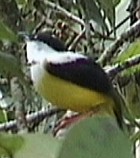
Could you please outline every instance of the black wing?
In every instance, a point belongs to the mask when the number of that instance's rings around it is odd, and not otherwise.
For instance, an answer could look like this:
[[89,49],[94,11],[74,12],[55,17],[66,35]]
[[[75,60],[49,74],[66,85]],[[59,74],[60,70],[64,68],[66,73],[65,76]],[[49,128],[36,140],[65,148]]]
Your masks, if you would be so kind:
[[51,74],[60,78],[68,81],[86,88],[96,91],[104,93],[109,96],[111,96],[115,103],[115,105],[113,108],[114,113],[116,117],[118,123],[121,129],[123,129],[123,125],[122,110],[122,98],[120,97],[112,86],[111,82],[108,77],[107,75],[101,67],[91,59],[76,59],[78,60],[68,63],[56,64],[52,63],[48,63],[46,66],[46,70]]
[[45,66],[45,69],[51,74],[60,78],[68,81],[83,87],[93,90],[101,92],[108,94],[110,91],[110,90],[112,87],[111,81],[109,81],[109,79],[107,75],[101,67],[91,59],[85,59],[81,58],[83,59],[77,59],[76,61],[72,61],[68,63],[55,64],[50,62]]

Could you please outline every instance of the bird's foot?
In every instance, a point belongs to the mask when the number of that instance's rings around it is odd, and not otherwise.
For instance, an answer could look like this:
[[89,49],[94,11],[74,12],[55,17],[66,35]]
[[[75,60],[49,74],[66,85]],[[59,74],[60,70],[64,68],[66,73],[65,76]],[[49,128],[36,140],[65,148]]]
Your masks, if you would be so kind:
[[93,111],[88,112],[83,114],[73,114],[70,116],[64,116],[56,125],[56,127],[55,127],[53,132],[54,136],[59,137],[59,135],[61,135],[64,131],[64,133],[74,126],[76,124],[80,122],[80,121],[90,117],[93,115]]

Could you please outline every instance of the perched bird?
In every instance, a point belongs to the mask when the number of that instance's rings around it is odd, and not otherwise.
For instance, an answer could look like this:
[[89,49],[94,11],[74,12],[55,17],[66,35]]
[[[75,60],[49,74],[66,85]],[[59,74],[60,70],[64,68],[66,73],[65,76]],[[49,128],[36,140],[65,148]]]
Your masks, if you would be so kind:
[[83,113],[91,111],[98,111],[101,113],[105,113],[115,115],[117,119],[119,126],[122,127],[121,99],[119,98],[118,94],[113,87],[112,84],[107,75],[101,67],[92,59],[82,54],[73,52],[67,50],[64,44],[58,39],[50,34],[41,33],[36,35],[31,35],[26,38],[26,43],[27,59],[31,66],[30,68],[31,72],[31,78],[36,89],[40,95],[49,101],[53,104],[62,109],[69,109],[74,111]]

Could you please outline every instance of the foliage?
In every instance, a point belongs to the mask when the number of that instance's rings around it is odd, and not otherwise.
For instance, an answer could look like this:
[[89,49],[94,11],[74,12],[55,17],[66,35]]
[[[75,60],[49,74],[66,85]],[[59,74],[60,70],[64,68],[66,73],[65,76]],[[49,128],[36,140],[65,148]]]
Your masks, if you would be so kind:
[[81,122],[77,125],[70,131],[63,144],[60,153],[59,158],[65,158],[65,157],[69,158],[73,157],[74,158],[86,158],[84,157],[90,158],[94,157],[95,158],[132,158],[132,144],[129,139],[118,127],[115,120],[113,118],[105,117],[93,117],[95,118],[90,118]]
[[[25,127],[26,133],[31,132],[35,132],[35,134],[20,136],[16,134],[14,135],[0,135],[0,156],[5,155],[11,157],[47,157],[60,157],[58,158],[71,157],[94,157],[100,155],[100,158],[124,157],[132,157],[131,152],[131,143],[129,140],[116,125],[115,121],[111,118],[106,117],[100,118],[90,118],[76,125],[68,134],[63,142],[49,136],[51,135],[36,134],[40,132],[45,133],[45,129],[49,129],[51,123],[55,124],[56,116],[49,118],[42,122],[43,119],[34,119],[27,122],[25,120],[25,115],[33,112],[37,112],[42,109],[46,109],[46,103],[35,93],[29,78],[28,67],[26,61],[26,57],[24,49],[24,43],[19,34],[22,31],[30,33],[35,33],[43,31],[53,33],[63,41],[65,42],[67,49],[75,51],[81,51],[95,59],[100,57],[112,44],[116,44],[119,36],[124,31],[123,29],[118,33],[119,28],[123,23],[119,25],[117,20],[121,18],[116,11],[123,1],[123,11],[126,13],[125,9],[128,1],[114,0],[79,0],[75,1],[71,0],[40,0],[15,0],[9,1],[1,0],[0,3],[0,92],[2,92],[2,99],[9,97],[12,99],[4,110],[1,106],[0,117],[0,122],[4,123],[11,120],[8,116],[8,111],[12,111],[12,118],[18,122],[13,121],[13,126],[10,126],[10,122],[6,123],[12,128],[8,129],[11,133],[16,133],[21,132]],[[129,40],[122,40],[121,45],[117,45],[117,49],[109,52],[114,55],[107,63],[113,67],[116,63],[122,65],[132,57],[138,57],[140,48],[138,39],[137,41],[135,36]],[[139,71],[139,63],[136,67],[132,66],[121,73],[123,77],[127,76],[125,72],[134,78],[133,83],[133,87],[131,93],[130,93],[128,84],[124,87],[120,87],[122,91],[128,90],[129,93],[125,93],[127,101],[130,102],[131,107],[128,107],[135,118],[140,118],[139,103],[139,97],[137,92],[136,83],[139,88],[139,81],[135,74]],[[134,142],[139,138],[139,132],[135,135],[132,131]],[[118,83],[117,77],[113,80]],[[0,124],[0,127],[5,127],[4,124]],[[16,122],[18,125],[15,129]],[[119,152],[115,151],[119,148]],[[120,72],[116,75],[119,76]],[[128,47],[128,49],[123,48]],[[51,106],[47,103],[49,107]]]
[[[128,46],[128,48],[127,48],[121,52],[119,56],[116,58],[115,63],[122,64],[126,61],[129,61],[130,57],[132,60],[133,56],[135,59],[135,57],[139,57],[140,47],[140,41],[139,39],[137,40]],[[139,66],[139,64],[134,67],[130,68],[130,69],[125,71],[124,73],[127,75],[130,75],[140,71]]]
[[0,134],[0,156],[3,157],[1,156],[6,156],[12,158],[17,151],[21,148],[24,142],[23,138],[20,136],[16,135]]
[[7,27],[4,23],[0,21],[0,40],[4,40],[17,41],[17,37],[16,36],[9,27]]
[[135,57],[133,56],[138,55],[140,54],[140,41],[138,38],[138,40],[129,45],[127,49],[125,50],[117,57],[116,62],[120,62],[119,63],[123,62],[131,57]]
[[16,153],[15,158],[22,158],[26,157],[35,158],[46,158],[44,157],[51,158],[55,158],[58,154],[60,147],[61,149],[62,141],[58,140],[57,139],[52,137],[51,135],[35,134],[24,134],[26,135],[22,136],[24,140],[24,145],[21,149],[21,150]]

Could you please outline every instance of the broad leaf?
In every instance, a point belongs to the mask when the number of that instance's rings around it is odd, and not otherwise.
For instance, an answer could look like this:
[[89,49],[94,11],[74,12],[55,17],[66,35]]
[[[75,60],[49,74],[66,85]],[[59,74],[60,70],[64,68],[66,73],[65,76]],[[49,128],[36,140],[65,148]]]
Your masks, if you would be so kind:
[[29,158],[56,158],[58,154],[58,152],[61,146],[62,142],[63,141],[57,140],[58,139],[52,137],[52,136],[44,134],[45,135],[41,134],[25,134],[27,135],[23,135],[24,141],[25,141],[25,145],[22,148],[15,156],[15,158],[26,158],[24,157]]
[[72,129],[69,133],[62,146],[59,157],[60,158],[109,158],[131,158],[133,157],[132,152],[132,145],[130,141],[126,135],[121,131],[117,125],[116,120],[112,118],[108,117],[93,117],[95,118],[90,118],[86,120],[82,121],[73,128]]
[[0,73],[4,75],[8,74],[9,75],[14,76],[23,77],[23,73],[20,66],[21,66],[20,63],[13,55],[5,53],[0,52]]
[[9,157],[14,155],[23,145],[24,144],[24,140],[21,136],[17,135],[0,134],[0,156],[5,156],[5,155],[9,156]]
[[17,41],[17,37],[12,30],[1,21],[0,22],[0,40],[6,40],[10,41],[15,42]]
[[131,44],[128,48],[129,49],[127,49],[120,54],[122,55],[118,56],[118,58],[116,60],[116,62],[118,62],[122,63],[129,58],[130,58],[138,54],[140,54],[140,40],[137,40],[137,41]]

